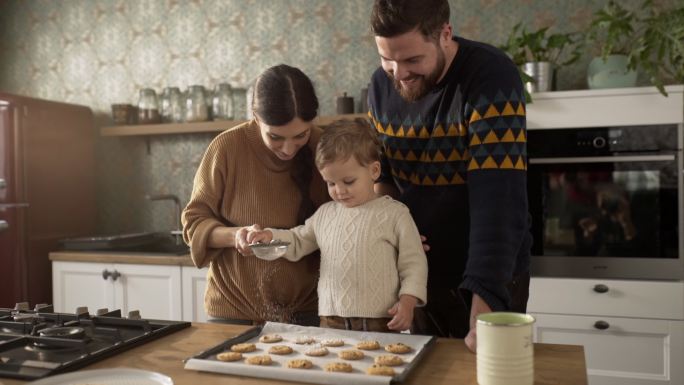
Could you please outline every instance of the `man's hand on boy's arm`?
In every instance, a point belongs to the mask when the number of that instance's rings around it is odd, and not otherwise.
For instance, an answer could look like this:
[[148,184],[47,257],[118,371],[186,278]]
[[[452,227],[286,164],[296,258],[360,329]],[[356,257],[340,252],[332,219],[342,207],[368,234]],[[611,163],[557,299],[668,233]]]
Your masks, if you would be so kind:
[[412,323],[414,313],[414,309],[419,300],[413,296],[405,294],[400,296],[399,301],[394,304],[387,312],[393,317],[387,325],[389,329],[399,331],[401,331],[409,329]]

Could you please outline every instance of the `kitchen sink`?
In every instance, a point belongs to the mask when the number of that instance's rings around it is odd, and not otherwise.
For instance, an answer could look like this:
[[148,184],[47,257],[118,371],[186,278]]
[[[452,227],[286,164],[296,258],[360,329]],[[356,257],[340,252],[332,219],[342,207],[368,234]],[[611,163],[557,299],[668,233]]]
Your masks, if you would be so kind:
[[121,253],[150,254],[162,254],[181,255],[189,253],[189,249],[182,239],[182,233],[178,230],[167,232],[154,232],[122,234],[66,239],[61,241],[62,249],[66,250],[87,251],[105,251]]

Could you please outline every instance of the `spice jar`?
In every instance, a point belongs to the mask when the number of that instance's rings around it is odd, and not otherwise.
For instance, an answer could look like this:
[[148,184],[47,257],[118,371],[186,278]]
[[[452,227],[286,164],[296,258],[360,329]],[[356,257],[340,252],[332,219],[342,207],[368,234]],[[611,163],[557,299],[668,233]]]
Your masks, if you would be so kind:
[[161,122],[161,117],[159,112],[158,101],[156,93],[153,89],[149,88],[140,89],[140,95],[138,103],[138,124],[155,124]]
[[221,83],[216,86],[212,100],[212,114],[213,120],[229,120],[233,119],[233,100],[232,89],[229,83]]
[[183,104],[182,95],[178,87],[165,87],[161,96],[161,116],[162,122],[168,123],[173,122],[182,122],[184,118],[183,113]]
[[206,99],[205,90],[202,85],[193,85],[188,88],[185,103],[186,107],[185,114],[185,122],[194,122],[207,121],[209,117],[209,108]]

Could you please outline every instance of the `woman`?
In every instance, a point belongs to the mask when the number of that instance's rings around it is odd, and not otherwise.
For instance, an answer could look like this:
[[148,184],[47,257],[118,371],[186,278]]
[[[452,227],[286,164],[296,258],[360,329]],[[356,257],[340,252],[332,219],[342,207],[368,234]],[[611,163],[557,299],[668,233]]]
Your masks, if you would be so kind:
[[247,225],[255,223],[278,228],[288,228],[301,224],[323,203],[328,200],[326,187],[315,169],[312,155],[321,132],[312,122],[317,115],[318,102],[311,80],[299,69],[285,65],[278,65],[263,72],[255,82],[253,104],[254,119],[222,133],[213,140],[205,153],[195,177],[191,199],[182,214],[184,240],[190,245],[192,260],[197,267],[209,266],[208,281],[205,296],[205,309],[211,321],[247,324],[274,321],[310,325],[318,325],[316,287],[318,272],[318,258],[311,255],[295,263],[280,259],[272,261],[244,257],[252,253],[246,241]]

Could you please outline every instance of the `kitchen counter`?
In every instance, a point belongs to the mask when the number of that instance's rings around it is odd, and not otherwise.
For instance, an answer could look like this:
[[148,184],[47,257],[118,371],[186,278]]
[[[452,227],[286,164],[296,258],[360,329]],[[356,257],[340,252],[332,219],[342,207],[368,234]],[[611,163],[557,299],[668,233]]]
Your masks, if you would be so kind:
[[92,262],[95,263],[116,263],[135,264],[168,265],[194,266],[189,254],[182,255],[162,254],[154,254],[141,252],[137,253],[132,252],[98,251],[60,251],[50,253],[48,258],[52,261]]
[[[244,326],[194,323],[191,327],[88,366],[84,369],[112,368],[119,367],[136,368],[160,372],[171,377],[176,385],[194,385],[199,383],[203,385],[258,384],[293,384],[289,382],[254,378],[247,378],[221,374],[200,372],[183,369],[182,360],[216,345],[222,341],[241,333],[250,327]],[[417,366],[408,378],[405,384],[453,385],[476,385],[476,356],[468,351],[462,340],[450,339],[438,339],[434,346]],[[535,385],[587,385],[587,378],[583,346],[546,344],[535,344]],[[19,380],[0,379],[0,385],[17,385],[27,383]]]

